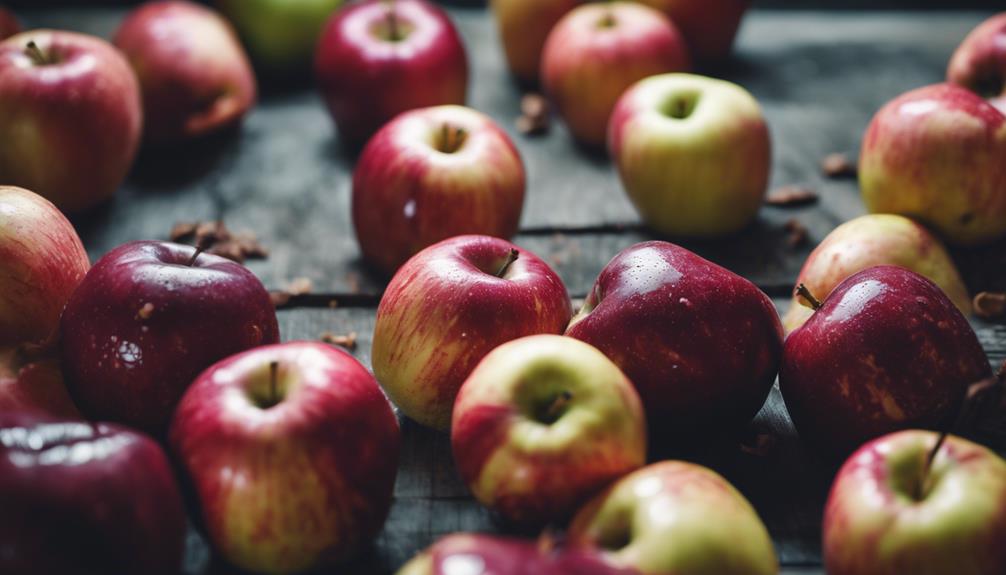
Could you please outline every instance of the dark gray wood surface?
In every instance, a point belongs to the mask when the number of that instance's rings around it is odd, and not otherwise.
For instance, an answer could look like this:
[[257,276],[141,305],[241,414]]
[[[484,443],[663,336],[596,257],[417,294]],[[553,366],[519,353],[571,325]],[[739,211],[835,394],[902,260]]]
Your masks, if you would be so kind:
[[[309,277],[314,283],[316,295],[296,301],[301,307],[279,312],[284,339],[315,339],[324,331],[359,334],[356,356],[368,366],[374,309],[385,282],[361,263],[348,214],[353,155],[342,149],[320,101],[310,86],[265,81],[263,99],[242,130],[184,150],[144,152],[133,173],[114,201],[75,221],[93,259],[126,240],[166,237],[175,221],[222,218],[233,230],[252,229],[272,252],[268,259],[248,264],[271,289],[295,277]],[[947,58],[963,36],[987,14],[950,12],[906,14],[754,11],[743,27],[735,60],[713,74],[744,84],[761,102],[771,125],[775,153],[772,185],[805,184],[820,192],[820,203],[796,209],[765,207],[752,227],[729,240],[683,244],[754,281],[771,295],[785,298],[809,250],[837,224],[864,212],[854,180],[827,180],[820,175],[818,161],[832,151],[856,153],[862,132],[876,108],[905,90],[942,80]],[[519,91],[509,82],[489,17],[482,9],[451,10],[466,40],[473,70],[469,104],[493,116],[513,135],[528,167],[530,182],[518,243],[539,253],[557,268],[574,297],[586,294],[599,270],[618,250],[654,236],[640,226],[607,159],[573,147],[560,124],[542,138],[519,137],[512,125],[519,107]],[[776,389],[752,428],[770,433],[779,441],[767,456],[756,457],[739,450],[737,438],[700,446],[687,455],[724,473],[753,502],[772,533],[786,574],[820,574],[819,525],[822,505],[834,468],[810,454],[798,440]],[[404,448],[391,516],[375,546],[358,563],[337,573],[387,574],[440,535],[456,531],[498,531],[489,514],[473,502],[455,474],[447,438],[403,420]],[[25,11],[21,15],[30,25],[76,29],[108,37],[123,16],[120,9],[65,9],[57,11]],[[973,289],[1006,285],[1003,245],[957,254]],[[192,531],[187,573],[227,573],[229,568],[215,563],[204,540]],[[978,323],[979,334],[993,361],[1006,359],[1006,327]],[[794,217],[809,229],[809,243],[791,248],[784,225]],[[326,308],[330,298],[339,302],[337,309]]]

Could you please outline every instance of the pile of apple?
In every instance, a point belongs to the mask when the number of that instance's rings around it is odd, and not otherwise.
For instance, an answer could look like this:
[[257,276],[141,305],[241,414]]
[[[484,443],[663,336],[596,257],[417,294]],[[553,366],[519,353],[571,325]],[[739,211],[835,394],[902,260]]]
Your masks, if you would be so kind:
[[[401,441],[396,412],[449,434],[456,468],[478,502],[521,531],[551,527],[538,541],[474,534],[446,536],[401,569],[400,575],[680,575],[772,574],[779,568],[771,537],[750,503],[719,474],[692,463],[647,458],[710,435],[741,432],[763,405],[777,377],[800,436],[832,457],[849,457],[833,483],[823,525],[825,564],[830,574],[1002,575],[1006,568],[1006,461],[962,437],[937,435],[960,413],[970,384],[995,377],[967,317],[969,295],[940,238],[963,246],[990,242],[1006,231],[1006,14],[990,19],[967,38],[950,63],[949,81],[898,97],[878,113],[863,137],[860,180],[869,215],[839,226],[809,257],[784,323],[769,298],[748,280],[665,240],[641,243],[614,255],[575,314],[563,281],[540,257],[507,241],[518,229],[525,192],[524,166],[516,145],[490,117],[464,106],[469,70],[463,42],[445,12],[424,0],[290,2],[220,0],[222,13],[183,1],[149,2],[127,16],[113,43],[70,31],[17,31],[17,21],[0,11],[0,64],[0,194],[0,573],[178,573],[184,548],[188,507],[222,559],[246,571],[282,574],[342,565],[359,553],[380,532],[391,505]],[[264,286],[247,268],[196,247],[141,240],[118,247],[92,265],[67,217],[109,199],[122,182],[140,145],[178,146],[239,124],[257,99],[254,66],[267,75],[311,67],[317,82],[343,141],[363,148],[353,176],[352,215],[362,254],[391,278],[376,313],[372,374],[351,355],[320,342],[281,343],[276,313]],[[744,0],[583,3],[573,0],[493,0],[509,67],[520,83],[539,83],[578,143],[606,147],[640,216],[655,232],[680,237],[718,237],[741,230],[758,214],[770,173],[770,132],[756,100],[738,85],[684,72],[726,57],[748,3]]]

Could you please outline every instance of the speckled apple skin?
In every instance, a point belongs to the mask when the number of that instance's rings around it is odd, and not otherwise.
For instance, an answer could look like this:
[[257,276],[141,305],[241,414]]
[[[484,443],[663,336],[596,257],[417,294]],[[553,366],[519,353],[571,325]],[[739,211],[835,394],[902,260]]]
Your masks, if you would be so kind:
[[523,86],[534,86],[539,82],[541,56],[548,35],[556,23],[567,13],[580,4],[583,0],[491,0],[490,5],[495,18],[499,35],[510,72]]
[[67,385],[80,410],[90,418],[122,422],[158,435],[164,431],[180,398],[198,374],[216,361],[246,349],[279,341],[279,331],[274,307],[262,283],[243,265],[209,254],[201,254],[190,268],[188,264],[194,253],[194,247],[166,242],[145,241],[128,243],[113,250],[97,262],[70,299],[62,316],[62,358]]
[[249,61],[230,23],[213,10],[191,2],[173,0],[147,3],[132,11],[123,22],[116,33],[113,43],[124,53],[137,75],[142,93],[144,116],[144,139],[154,143],[170,143],[201,136],[237,124],[253,106],[256,98],[256,81]]
[[574,318],[566,334],[596,346],[626,373],[640,394],[651,429],[650,443],[657,445],[684,430],[693,435],[697,430],[720,431],[738,428],[747,423],[763,405],[775,379],[782,352],[782,329],[773,302],[751,282],[674,244],[656,241],[637,244],[616,255],[602,270],[580,312]]
[[836,477],[825,510],[823,529],[823,551],[827,574],[833,575],[991,575],[1006,573],[1006,548],[1002,544],[1006,534],[1006,462],[986,448],[958,437],[949,436],[934,460],[929,477],[936,482],[923,501],[915,501],[911,494],[937,438],[935,433],[911,430],[881,437],[861,447],[843,466]]
[[661,11],[679,27],[697,63],[705,65],[718,63],[726,59],[730,54],[738,31],[744,16],[751,3],[749,0],[638,0]]
[[[553,335],[536,335],[508,342],[486,355],[462,386],[454,406],[451,439],[455,462],[462,477],[478,501],[513,524],[540,525],[567,520],[581,504],[608,484],[645,463],[647,446],[645,417],[638,395],[621,370],[595,348],[576,339]],[[570,402],[556,421],[546,424],[538,419],[535,411],[549,405],[565,392],[570,394]]]
[[953,84],[939,84],[913,90],[886,104],[873,118],[863,138],[859,168],[859,179],[863,200],[871,213],[896,213],[917,219],[933,228],[948,242],[961,245],[976,245],[990,242],[1006,233],[1006,116],[975,93]]
[[[449,429],[455,397],[461,385],[482,358],[500,344],[528,335],[562,333],[571,315],[570,301],[562,281],[548,265],[534,254],[501,239],[484,236],[459,236],[430,246],[412,258],[399,269],[387,287],[378,308],[373,341],[372,362],[376,377],[392,400],[406,415],[422,424],[442,430]],[[505,262],[511,249],[518,249],[519,256],[502,279],[495,275]]]
[[[231,563],[256,573],[283,574],[334,566],[355,555],[379,533],[390,507],[400,448],[400,430],[392,408],[371,374],[355,358],[329,345],[312,342],[296,342],[253,349],[221,361],[199,376],[185,395],[171,424],[170,443],[199,499],[203,521],[215,548]],[[284,400],[265,409],[255,401],[270,384],[270,362],[277,362],[277,376]]]
[[[525,195],[526,175],[520,154],[506,133],[490,118],[472,109],[458,106],[438,106],[403,113],[380,130],[364,148],[353,174],[352,213],[355,232],[364,257],[390,276],[406,261],[425,247],[457,235],[480,234],[509,239],[517,232]],[[465,133],[462,147],[453,153],[440,152],[444,131],[461,129]]]
[[954,53],[948,66],[947,81],[970,89],[986,98],[1006,115],[1006,12],[988,18],[968,35]]
[[945,423],[955,412],[969,385],[991,375],[989,362],[969,322],[937,286],[924,277],[901,267],[876,266],[852,275],[837,286],[810,319],[787,337],[779,383],[788,411],[802,437],[834,454],[845,455],[866,441],[892,431],[914,427],[933,428]]
[[624,477],[581,509],[569,527],[568,534],[571,546],[592,549],[602,549],[602,555],[612,564],[637,570],[644,575],[666,575],[680,573],[692,575],[775,575],[778,571],[778,562],[769,533],[751,505],[728,481],[710,469],[694,464],[678,461],[665,461],[647,466]]

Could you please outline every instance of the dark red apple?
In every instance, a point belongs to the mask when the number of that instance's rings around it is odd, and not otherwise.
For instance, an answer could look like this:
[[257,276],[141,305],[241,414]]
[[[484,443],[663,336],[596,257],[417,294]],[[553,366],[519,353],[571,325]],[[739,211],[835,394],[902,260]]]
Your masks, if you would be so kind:
[[439,105],[465,103],[468,77],[468,63],[462,40],[446,13],[426,0],[365,0],[347,6],[337,12],[326,25],[316,51],[315,74],[320,88],[342,138],[352,145],[361,144],[384,124],[400,113],[411,109]]
[[98,261],[72,295],[62,317],[62,355],[68,388],[84,414],[92,418],[122,422],[156,433],[163,431],[184,391],[201,371],[220,359],[250,348],[279,341],[279,332],[274,307],[260,281],[244,266],[214,255],[198,254],[193,247],[165,242],[143,241],[121,245]]
[[183,502],[168,460],[160,446],[148,437],[117,425],[51,418],[30,412],[0,411],[0,572],[9,575],[176,575],[181,571],[186,522]]
[[[637,244],[616,255],[602,271],[581,310],[573,319],[566,334],[594,345],[620,366],[639,391],[651,428],[682,430],[723,430],[743,426],[760,410],[776,377],[782,350],[782,328],[772,301],[751,282],[676,245],[655,241]],[[651,434],[651,443],[657,445],[667,434]]]
[[800,435],[836,454],[847,454],[868,440],[890,432],[910,428],[933,428],[946,423],[954,414],[969,384],[991,375],[989,362],[971,326],[954,304],[933,282],[918,274],[896,266],[875,266],[854,274],[839,284],[802,327],[792,332],[786,340],[779,380],[785,403]]
[[13,13],[6,9],[0,6],[0,41],[21,32],[21,27],[19,22]]

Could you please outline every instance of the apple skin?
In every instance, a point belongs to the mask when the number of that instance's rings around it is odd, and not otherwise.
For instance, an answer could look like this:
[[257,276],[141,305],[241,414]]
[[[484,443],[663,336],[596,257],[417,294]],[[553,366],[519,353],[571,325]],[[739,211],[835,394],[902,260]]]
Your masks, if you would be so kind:
[[161,1],[147,3],[132,11],[118,29],[113,42],[125,55],[138,77],[143,100],[144,120],[144,138],[150,143],[171,143],[199,137],[237,124],[252,107],[256,98],[256,82],[250,63],[229,22],[213,10],[187,1]]
[[[222,360],[200,375],[183,397],[171,425],[170,443],[201,504],[204,522],[214,546],[229,562],[253,572],[282,574],[335,565],[355,554],[379,533],[389,510],[400,450],[400,430],[391,406],[372,376],[357,360],[330,345],[313,342],[295,342],[256,348]],[[270,398],[271,362],[276,362],[276,394]]]
[[1006,115],[1006,12],[988,18],[968,35],[954,53],[948,66],[947,81],[967,88],[986,98]]
[[214,255],[200,254],[192,265],[188,265],[196,250],[192,247],[167,242],[141,241],[123,244],[100,259],[82,281],[70,299],[62,316],[62,359],[69,390],[84,414],[93,419],[118,421],[159,435],[165,429],[176,405],[195,377],[214,362],[240,351],[280,340],[274,306],[261,282],[244,266]]
[[490,5],[494,15],[509,70],[519,83],[525,86],[535,86],[539,81],[541,56],[548,35],[556,23],[568,12],[582,3],[582,0],[490,0]]
[[[49,199],[64,212],[79,212],[111,198],[131,167],[139,143],[142,121],[140,93],[135,75],[123,56],[112,46],[100,38],[67,31],[35,30],[13,36],[0,43],[0,139],[8,144],[0,147],[0,181],[29,189]],[[48,58],[59,59],[55,64],[37,65],[25,51],[28,43],[33,41]]]
[[769,533],[751,505],[728,481],[710,469],[683,461],[664,461],[647,466],[624,477],[585,506],[574,519],[567,534],[570,546],[599,550],[610,564],[638,570],[642,575],[666,575],[680,573],[692,575],[775,575],[778,571],[778,563]]
[[155,575],[175,575],[181,571],[186,529],[184,504],[168,459],[159,445],[148,437],[120,426],[49,417],[32,412],[0,411],[0,541],[4,541],[4,553],[0,554],[0,572],[10,575],[128,575],[140,573]]
[[800,436],[834,454],[846,455],[864,442],[889,432],[915,427],[933,428],[944,424],[955,413],[969,385],[992,375],[989,363],[975,333],[964,316],[935,284],[917,273],[895,266],[876,266],[856,273],[839,284],[805,323],[786,338],[779,387]]
[[[970,315],[972,306],[971,297],[953,261],[940,240],[923,226],[903,216],[887,214],[870,214],[854,219],[835,228],[810,255],[804,264],[795,285],[802,284],[819,297],[825,297],[842,281],[854,273],[876,265],[897,265],[925,276],[937,285],[963,314]],[[813,309],[803,304],[801,298],[794,296],[782,322],[788,333],[802,325],[813,313]]]
[[991,575],[1006,572],[1006,549],[1002,544],[1006,534],[1006,462],[990,450],[959,437],[949,436],[935,458],[929,477],[931,484],[920,501],[915,492],[925,477],[925,462],[937,439],[937,433],[909,430],[884,436],[861,447],[843,466],[836,477],[826,506],[823,527],[824,561],[828,575]]
[[693,438],[697,430],[717,432],[739,428],[750,421],[763,405],[774,382],[782,354],[782,329],[773,302],[751,282],[672,243],[654,241],[637,244],[616,255],[602,270],[579,313],[573,319],[565,334],[596,346],[627,374],[640,394],[651,429],[651,442],[675,436],[665,431],[687,431]]
[[541,85],[575,139],[588,147],[602,148],[605,144],[608,121],[617,101],[624,91],[637,81],[659,73],[687,71],[690,66],[690,58],[684,40],[673,23],[656,10],[637,3],[617,1],[582,5],[569,12],[554,26],[547,39],[541,59]]
[[863,198],[869,212],[902,214],[927,224],[952,244],[976,245],[990,242],[1006,233],[1006,131],[1006,116],[975,93],[952,84],[939,84],[913,90],[886,104],[873,118],[864,136],[859,167],[859,178]]
[[20,23],[12,12],[0,6],[0,40],[3,40],[18,33],[22,30]]
[[688,74],[665,74],[647,78],[633,85],[618,101],[609,124],[609,150],[617,165],[623,186],[644,221],[652,228],[665,235],[705,238],[723,236],[739,231],[755,218],[763,202],[771,168],[771,144],[769,130],[757,101],[744,88],[725,81]]
[[454,406],[451,433],[452,448],[458,470],[478,501],[514,525],[539,525],[567,520],[580,505],[617,478],[642,466],[646,460],[646,422],[639,396],[623,373],[596,348],[575,339],[554,335],[536,335],[515,340],[499,346],[482,360],[461,387]]
[[58,351],[51,348],[34,348],[30,346],[17,346],[4,348],[0,347],[0,412],[10,411],[33,410],[57,417],[74,418],[82,418],[67,391],[59,361]]
[[60,315],[67,301],[90,267],[88,256],[73,226],[53,204],[44,198],[25,189],[9,186],[0,186],[0,347],[28,343],[41,344],[56,340]]
[[[465,103],[469,72],[466,52],[461,38],[447,14],[440,8],[424,0],[397,0],[391,4],[384,0],[363,0],[338,11],[326,24],[316,51],[315,77],[341,137],[351,146],[363,143],[383,125],[402,112],[416,108]],[[394,42],[386,37],[392,18],[404,38]]]
[[[352,204],[354,229],[364,257],[389,276],[409,258],[434,243],[457,235],[482,234],[509,239],[517,232],[525,195],[526,177],[520,154],[508,136],[491,118],[474,110],[458,106],[437,106],[403,113],[381,129],[367,144],[354,170]],[[454,141],[461,141],[459,149],[451,150]]]
[[281,76],[309,70],[316,45],[327,19],[343,4],[343,0],[216,0],[217,8],[232,21],[256,63],[268,73]]
[[635,0],[659,10],[667,15],[678,27],[687,41],[689,48],[697,63],[704,65],[716,64],[726,59],[730,54],[738,31],[744,16],[750,5],[750,0]]
[[[442,430],[449,428],[455,398],[461,385],[484,356],[501,344],[528,335],[562,333],[571,317],[571,305],[563,282],[548,265],[534,254],[499,238],[470,235],[448,239],[426,248],[403,265],[391,280],[379,304],[373,340],[372,362],[375,375],[394,403],[409,417],[424,425]],[[507,269],[502,278],[495,275],[504,265],[511,250],[517,250],[518,258]]]

